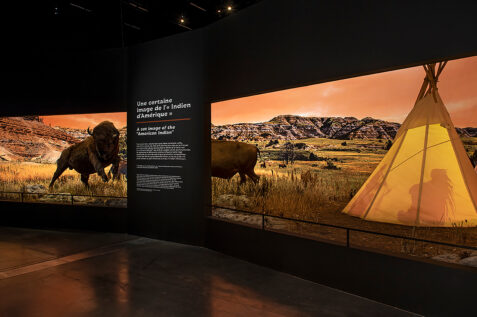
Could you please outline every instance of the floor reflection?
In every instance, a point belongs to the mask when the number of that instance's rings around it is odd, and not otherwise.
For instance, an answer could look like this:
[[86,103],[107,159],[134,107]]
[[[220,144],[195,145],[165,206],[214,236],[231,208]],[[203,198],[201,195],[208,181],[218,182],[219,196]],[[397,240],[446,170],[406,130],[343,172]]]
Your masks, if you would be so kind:
[[[169,316],[293,316],[346,315],[365,316],[375,315],[396,316],[408,316],[412,314],[378,303],[262,267],[248,263],[202,248],[137,237],[113,245],[108,244],[112,239],[91,234],[83,234],[81,244],[96,245],[94,249],[48,261],[39,266],[29,265],[9,277],[7,273],[13,270],[2,272],[7,275],[0,279],[0,316]],[[44,238],[42,247],[57,243]],[[71,240],[71,250],[78,248]],[[11,252],[21,250],[11,248]]]
[[219,276],[212,276],[209,278],[210,286],[210,316],[214,317],[231,316],[311,316],[297,308],[291,307],[264,296],[260,294],[253,289],[228,281]]

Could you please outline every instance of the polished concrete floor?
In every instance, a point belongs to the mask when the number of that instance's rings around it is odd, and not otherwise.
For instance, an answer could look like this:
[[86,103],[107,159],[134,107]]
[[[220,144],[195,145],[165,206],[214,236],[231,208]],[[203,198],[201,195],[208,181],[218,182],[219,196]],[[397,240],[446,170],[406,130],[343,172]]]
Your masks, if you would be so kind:
[[410,316],[414,314],[262,267],[229,257],[207,249],[121,234],[44,231],[0,227],[0,316],[189,316]]

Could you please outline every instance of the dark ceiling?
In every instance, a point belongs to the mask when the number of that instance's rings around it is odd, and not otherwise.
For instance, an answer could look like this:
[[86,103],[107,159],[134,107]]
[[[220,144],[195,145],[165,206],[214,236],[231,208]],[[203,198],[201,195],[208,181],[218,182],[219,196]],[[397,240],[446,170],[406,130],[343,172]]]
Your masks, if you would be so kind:
[[2,34],[4,42],[23,46],[28,45],[42,49],[71,50],[83,50],[124,47],[179,33],[197,29],[233,14],[262,0],[120,0],[44,0],[35,1],[33,5],[25,5],[23,1],[11,1],[12,8],[2,10],[8,20],[2,29]]

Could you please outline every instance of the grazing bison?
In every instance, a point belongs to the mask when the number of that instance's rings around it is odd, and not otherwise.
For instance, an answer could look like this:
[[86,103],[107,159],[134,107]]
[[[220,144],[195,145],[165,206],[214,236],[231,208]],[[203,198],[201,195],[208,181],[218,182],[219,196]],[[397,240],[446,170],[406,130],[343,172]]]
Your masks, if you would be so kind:
[[120,159],[118,155],[119,151],[119,132],[110,121],[103,121],[94,128],[92,133],[88,127],[89,136],[84,140],[67,148],[62,152],[60,157],[57,161],[57,168],[49,185],[51,189],[55,181],[67,168],[72,169],[81,174],[81,181],[88,187],[88,183],[89,175],[95,173],[102,177],[103,182],[108,182],[109,179],[103,169],[112,163],[112,169],[113,179],[117,179],[119,174],[118,170]]
[[279,168],[285,168],[288,166],[285,164],[279,164]]
[[259,151],[256,146],[240,142],[232,141],[222,141],[212,140],[211,147],[211,168],[212,176],[227,179],[229,179],[239,172],[240,177],[240,184],[244,183],[246,180],[246,175],[251,178],[254,183],[258,182],[259,176],[255,174],[254,169]]

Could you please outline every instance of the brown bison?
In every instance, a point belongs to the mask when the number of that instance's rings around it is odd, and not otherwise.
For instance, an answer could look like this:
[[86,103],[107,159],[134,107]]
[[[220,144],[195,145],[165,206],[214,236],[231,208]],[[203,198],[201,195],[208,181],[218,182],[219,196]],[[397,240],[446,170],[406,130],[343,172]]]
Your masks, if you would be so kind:
[[251,178],[253,182],[257,183],[259,176],[255,174],[254,169],[259,151],[256,146],[240,142],[230,141],[222,141],[212,140],[211,149],[211,170],[212,176],[227,179],[229,179],[239,172],[240,177],[240,183],[244,183],[246,180],[246,175]]
[[95,173],[102,177],[103,182],[108,182],[109,179],[103,169],[112,163],[112,169],[113,179],[117,179],[119,174],[118,170],[120,159],[118,155],[119,151],[119,132],[110,121],[103,121],[94,128],[92,134],[88,127],[89,136],[81,142],[73,145],[63,150],[60,157],[57,161],[57,168],[49,185],[51,189],[54,183],[58,178],[67,168],[72,169],[81,174],[81,181],[88,187],[88,183],[89,175]]

